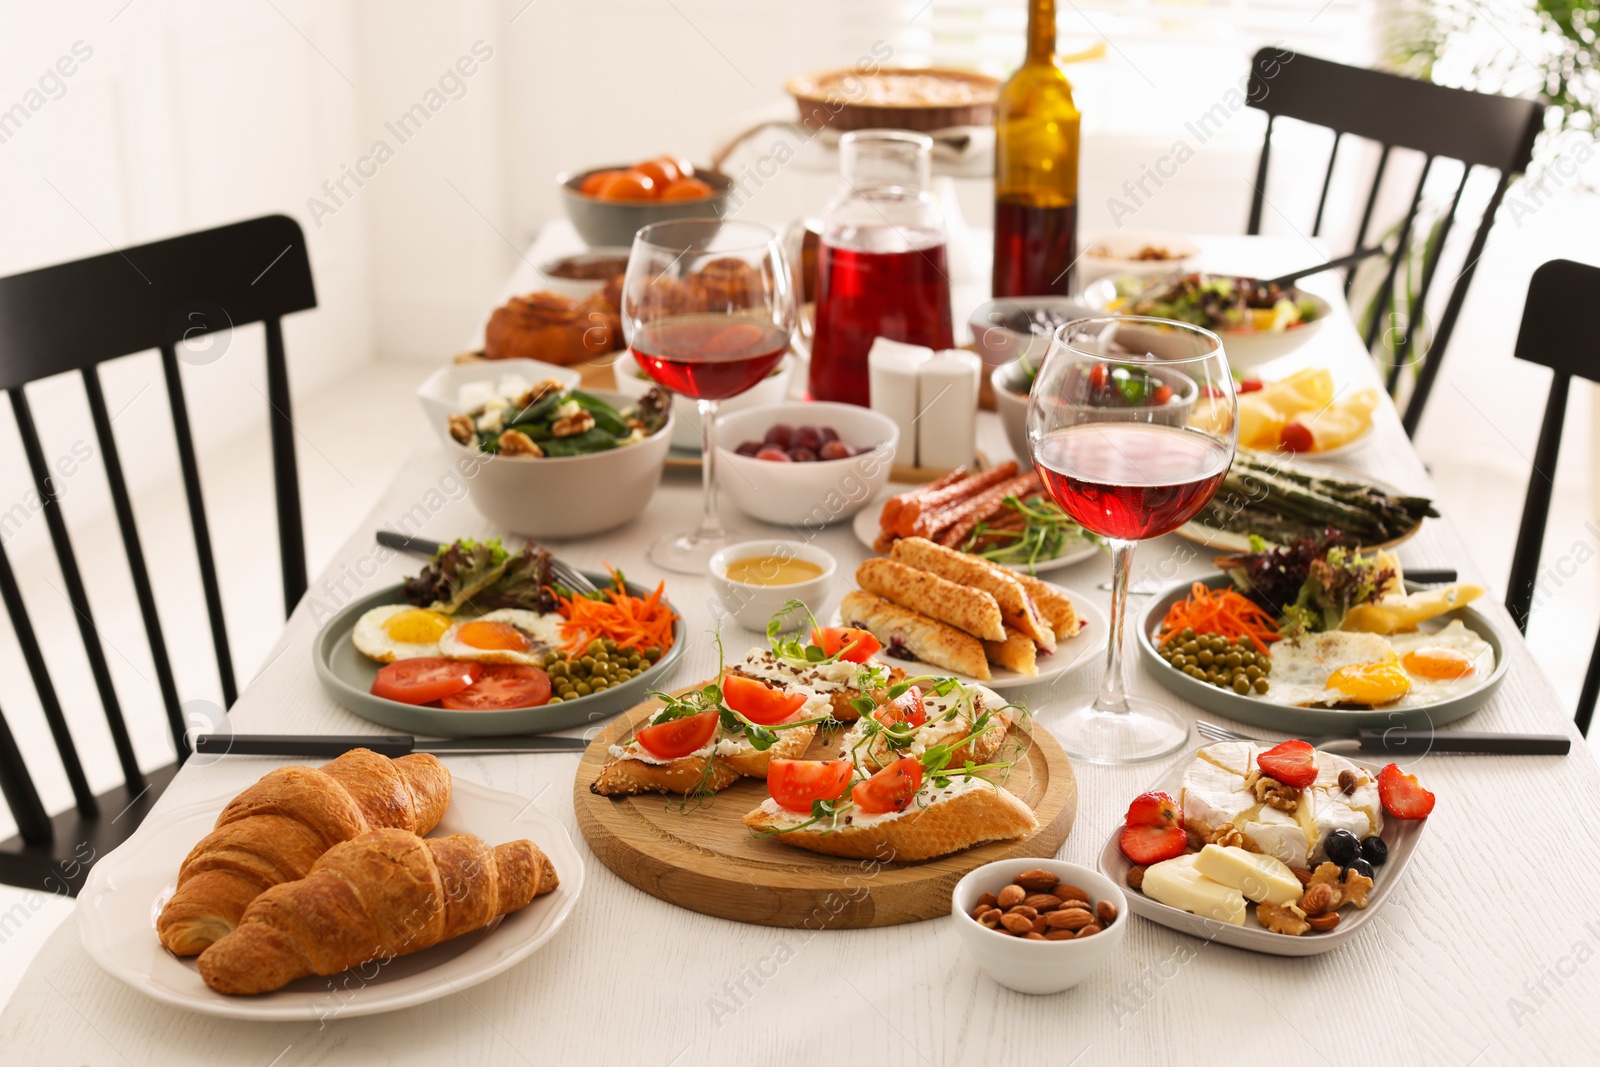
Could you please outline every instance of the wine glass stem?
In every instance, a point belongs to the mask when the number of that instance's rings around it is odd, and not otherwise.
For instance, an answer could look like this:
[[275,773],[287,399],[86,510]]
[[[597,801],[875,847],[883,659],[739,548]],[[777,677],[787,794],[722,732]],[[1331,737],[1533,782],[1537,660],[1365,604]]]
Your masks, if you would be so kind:
[[1095,708],[1101,711],[1123,713],[1128,712],[1126,685],[1122,654],[1126,603],[1135,541],[1110,539],[1113,568],[1110,626],[1105,670]]
[[717,452],[715,440],[715,424],[719,401],[702,399],[697,401],[702,433],[703,518],[694,540],[702,542],[717,542],[724,539],[725,533],[720,521],[717,504]]

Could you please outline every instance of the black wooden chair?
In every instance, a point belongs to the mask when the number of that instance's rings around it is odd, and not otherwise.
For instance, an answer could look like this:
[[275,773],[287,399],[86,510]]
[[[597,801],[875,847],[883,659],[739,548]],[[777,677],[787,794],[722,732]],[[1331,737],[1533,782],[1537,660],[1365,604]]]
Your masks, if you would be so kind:
[[[1363,340],[1371,351],[1381,342],[1397,271],[1408,252],[1425,185],[1437,158],[1464,163],[1461,179],[1437,236],[1425,254],[1415,307],[1425,307],[1439,264],[1440,253],[1453,226],[1471,173],[1480,165],[1497,173],[1497,184],[1467,251],[1464,268],[1456,277],[1425,357],[1412,354],[1413,321],[1398,322],[1393,338],[1395,348],[1386,383],[1391,394],[1398,394],[1402,369],[1417,358],[1423,362],[1401,420],[1408,435],[1415,434],[1494,219],[1512,176],[1526,170],[1546,112],[1543,103],[1449,88],[1393,74],[1348,66],[1268,47],[1253,57],[1248,96],[1250,106],[1268,113],[1268,123],[1255,179],[1247,233],[1260,233],[1274,121],[1285,117],[1328,128],[1335,132],[1311,233],[1319,237],[1339,149],[1347,135],[1372,141],[1382,147],[1353,248],[1364,249],[1391,150],[1397,147],[1423,153],[1426,160],[1392,254]],[[1347,295],[1354,273],[1346,275]]]
[[[285,606],[290,610],[306,589],[306,567],[281,318],[317,305],[304,237],[295,220],[269,216],[0,279],[0,390],[6,391],[122,774],[123,784],[98,796],[91,791],[9,561],[0,546],[0,592],[76,803],[54,817],[47,812],[0,709],[0,787],[20,832],[0,845],[0,883],[76,894],[92,859],[103,855],[130,835],[187,755],[184,720],[99,375],[99,364],[138,352],[159,348],[224,703],[231,707],[237,691],[179,367],[179,346],[202,334],[260,322],[265,327],[268,411]],[[24,388],[31,382],[74,370],[81,377],[176,754],[176,763],[147,774],[138,765]]]
[[[1508,582],[1506,607],[1524,634],[1533,607],[1541,552],[1548,518],[1570,384],[1574,376],[1600,383],[1600,348],[1593,331],[1592,309],[1600,305],[1600,267],[1555,259],[1542,265],[1533,273],[1514,352],[1517,359],[1549,367],[1554,373],[1538,442]],[[1581,691],[1574,721],[1586,736],[1600,692],[1600,642],[1597,638]]]

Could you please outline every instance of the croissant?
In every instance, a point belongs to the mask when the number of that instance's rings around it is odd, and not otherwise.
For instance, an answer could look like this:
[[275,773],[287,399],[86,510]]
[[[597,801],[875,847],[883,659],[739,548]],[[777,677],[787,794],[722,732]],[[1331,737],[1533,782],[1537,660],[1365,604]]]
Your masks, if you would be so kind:
[[236,929],[205,950],[198,959],[199,972],[210,989],[235,996],[272,991],[309,974],[328,976],[368,962],[412,953],[480,928],[558,887],[558,877],[546,856],[531,841],[519,840],[492,847],[471,833],[426,840],[402,829],[379,829],[332,847],[315,863],[306,878],[271,888],[253,900]]
[[317,858],[334,845],[381,826],[426,833],[436,826],[451,798],[450,772],[430,754],[415,754],[392,760],[365,749],[355,749],[318,768],[294,766],[275,769],[236,797],[218,817],[215,830],[195,846],[179,869],[177,888],[157,919],[157,934],[168,949],[181,956],[195,955],[232,930],[254,898],[274,885],[303,878]]

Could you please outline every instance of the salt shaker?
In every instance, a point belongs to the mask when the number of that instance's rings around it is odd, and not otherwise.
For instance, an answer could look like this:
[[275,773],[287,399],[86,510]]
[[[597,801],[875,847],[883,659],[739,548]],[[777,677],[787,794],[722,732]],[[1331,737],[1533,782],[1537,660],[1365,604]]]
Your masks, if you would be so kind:
[[951,348],[937,353],[918,367],[918,410],[916,420],[918,466],[931,469],[946,470],[973,463],[976,450],[976,424],[982,361],[975,352]]
[[880,336],[875,339],[868,355],[868,367],[870,406],[893,420],[898,428],[899,437],[893,460],[894,464],[916,466],[918,461],[917,420],[919,405],[919,369],[934,357],[932,350],[926,347],[898,342]]

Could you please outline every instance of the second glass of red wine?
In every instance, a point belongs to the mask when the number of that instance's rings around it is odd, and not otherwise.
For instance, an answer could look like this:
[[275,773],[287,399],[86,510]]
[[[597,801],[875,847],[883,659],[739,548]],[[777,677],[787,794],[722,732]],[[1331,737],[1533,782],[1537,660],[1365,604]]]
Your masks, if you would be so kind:
[[1122,652],[1127,592],[1136,543],[1180,528],[1210,501],[1229,470],[1237,442],[1237,404],[1233,380],[1220,338],[1209,331],[1182,322],[1127,316],[1076,320],[1059,328],[1030,396],[1027,436],[1033,460],[1050,495],[1074,521],[1107,540],[1113,556],[1113,588],[1105,674],[1095,701],[1044,720],[1070,756],[1109,765],[1156,759],[1181,749],[1188,739],[1188,722],[1168,705],[1128,694]]
[[635,235],[622,292],[622,324],[631,351],[640,368],[662,388],[696,400],[702,429],[703,517],[698,530],[668,535],[654,544],[648,556],[655,565],[676,573],[704,573],[711,555],[728,541],[717,511],[715,424],[719,402],[749,390],[775,370],[788,348],[796,310],[790,276],[775,233],[756,223],[709,218],[677,220],[646,226]]

